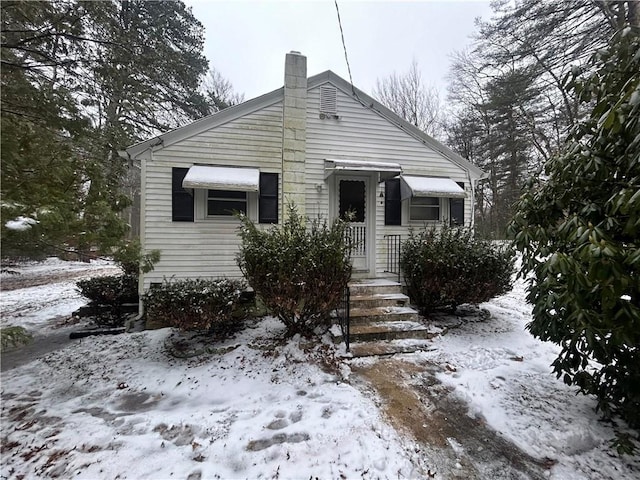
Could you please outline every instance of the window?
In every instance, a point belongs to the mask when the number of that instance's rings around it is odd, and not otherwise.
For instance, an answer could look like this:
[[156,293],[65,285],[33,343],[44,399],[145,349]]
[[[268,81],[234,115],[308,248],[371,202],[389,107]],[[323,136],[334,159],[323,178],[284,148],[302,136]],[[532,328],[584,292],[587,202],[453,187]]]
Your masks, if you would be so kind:
[[410,220],[427,221],[438,221],[440,218],[440,202],[438,197],[411,197],[410,214]]
[[260,173],[259,190],[259,204],[258,209],[259,223],[278,223],[278,173]]
[[189,169],[174,167],[172,170],[172,221],[179,222],[194,222],[194,202],[193,195],[182,187],[183,180]]
[[348,219],[349,214],[354,215],[349,221],[356,222],[365,222],[366,193],[364,181],[348,180],[340,180],[339,185],[339,214],[341,219]]
[[208,190],[207,203],[207,215],[212,216],[232,216],[236,212],[247,213],[247,193],[245,192],[222,190]]
[[400,179],[396,179],[385,180],[385,225],[401,225],[401,200]]

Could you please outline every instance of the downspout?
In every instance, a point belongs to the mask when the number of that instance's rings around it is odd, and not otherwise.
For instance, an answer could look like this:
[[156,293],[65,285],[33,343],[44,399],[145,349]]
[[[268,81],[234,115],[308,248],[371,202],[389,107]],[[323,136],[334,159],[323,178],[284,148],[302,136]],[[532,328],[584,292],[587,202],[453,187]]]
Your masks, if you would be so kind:
[[[144,252],[144,241],[145,237],[144,220],[144,214],[146,203],[146,160],[145,156],[139,153],[134,157],[140,159],[140,219],[140,250]],[[134,332],[135,324],[143,318],[144,314],[144,304],[142,299],[144,291],[144,278],[142,272],[139,272],[138,291],[139,300],[138,313],[135,317],[130,319],[125,322],[125,333]],[[131,162],[134,160],[127,150],[117,152],[119,155]],[[141,153],[149,152],[149,159],[153,158],[153,145]]]

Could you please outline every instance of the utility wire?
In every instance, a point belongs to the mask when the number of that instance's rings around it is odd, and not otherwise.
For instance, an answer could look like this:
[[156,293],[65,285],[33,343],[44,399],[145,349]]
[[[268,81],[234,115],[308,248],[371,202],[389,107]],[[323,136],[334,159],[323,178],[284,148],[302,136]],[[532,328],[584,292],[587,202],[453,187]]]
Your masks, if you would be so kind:
[[334,0],[336,9],[337,15],[341,36],[342,43],[344,51],[345,57],[346,62],[353,95],[362,103],[357,94],[354,85],[350,66],[345,42],[343,29],[337,0]]

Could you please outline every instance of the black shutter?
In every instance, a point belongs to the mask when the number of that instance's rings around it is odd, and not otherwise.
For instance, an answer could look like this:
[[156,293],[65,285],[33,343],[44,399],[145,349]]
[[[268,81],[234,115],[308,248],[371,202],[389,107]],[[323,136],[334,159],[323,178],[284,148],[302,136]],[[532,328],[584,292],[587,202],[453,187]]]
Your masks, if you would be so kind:
[[259,190],[259,223],[278,223],[278,173],[260,173]]
[[183,180],[189,169],[174,167],[172,170],[172,221],[181,222],[194,222],[194,202],[193,195],[182,187]]
[[[464,198],[449,198],[450,208],[450,225],[464,225]],[[464,190],[464,182],[457,182],[460,187]]]
[[385,182],[385,225],[401,225],[401,202],[400,183],[400,179],[391,179],[386,181]]

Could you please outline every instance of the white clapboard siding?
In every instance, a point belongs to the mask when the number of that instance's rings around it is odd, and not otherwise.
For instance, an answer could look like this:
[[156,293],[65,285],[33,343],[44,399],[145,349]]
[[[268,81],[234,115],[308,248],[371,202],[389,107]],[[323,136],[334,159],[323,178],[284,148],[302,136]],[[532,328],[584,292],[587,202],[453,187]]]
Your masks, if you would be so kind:
[[282,101],[270,106],[202,132],[155,151],[145,165],[144,232],[144,246],[146,250],[157,249],[161,251],[161,259],[153,271],[144,276],[144,289],[148,288],[151,283],[173,278],[215,278],[223,276],[238,278],[242,276],[235,259],[239,244],[237,229],[240,223],[235,219],[212,219],[196,218],[195,222],[171,222],[172,205],[171,167],[189,167],[195,164],[246,167],[258,167],[264,172],[280,173],[282,158]]
[[[322,85],[309,90],[307,101],[306,171],[307,187],[307,213],[331,216],[329,209],[328,187],[324,180],[324,162],[325,158],[340,159],[355,159],[384,162],[395,162],[401,164],[404,174],[424,176],[444,176],[465,184],[468,196],[465,200],[465,224],[471,223],[471,193],[467,171],[387,120],[337,88],[336,114],[339,118],[320,118],[320,92]],[[378,197],[384,189],[383,183],[376,187],[376,275],[384,275],[387,259],[387,247],[385,235],[400,234],[406,239],[409,226],[420,227],[420,223],[408,222],[408,202],[403,202],[403,226],[384,226],[384,202]],[[441,214],[449,218],[448,200],[443,199]],[[320,183],[325,185],[320,194],[317,187]]]
[[[278,172],[282,193],[282,101],[156,150],[143,169],[145,184],[143,238],[145,250],[160,249],[161,259],[154,271],[144,276],[144,289],[151,283],[171,278],[217,277],[222,276],[241,277],[235,258],[239,248],[238,221],[234,219],[214,219],[196,218],[195,222],[171,222],[171,168],[199,164],[246,167],[258,167],[264,172]],[[331,218],[329,192],[324,170],[325,159],[348,159],[399,163],[406,175],[444,176],[465,184],[468,196],[465,200],[465,224],[471,221],[471,187],[465,170],[338,88],[335,107],[337,119],[330,115],[320,115],[320,88],[331,84],[325,83],[308,89],[306,128],[306,214],[311,217]],[[387,243],[384,235],[399,234],[406,239],[409,227],[421,227],[419,223],[409,223],[408,202],[403,202],[403,224],[399,226],[384,226],[384,199],[379,196],[384,190],[384,184],[378,184],[375,191],[376,259],[375,274],[383,276],[387,259]],[[441,216],[449,218],[448,200],[443,198]],[[282,219],[283,207],[280,203],[279,210]]]

